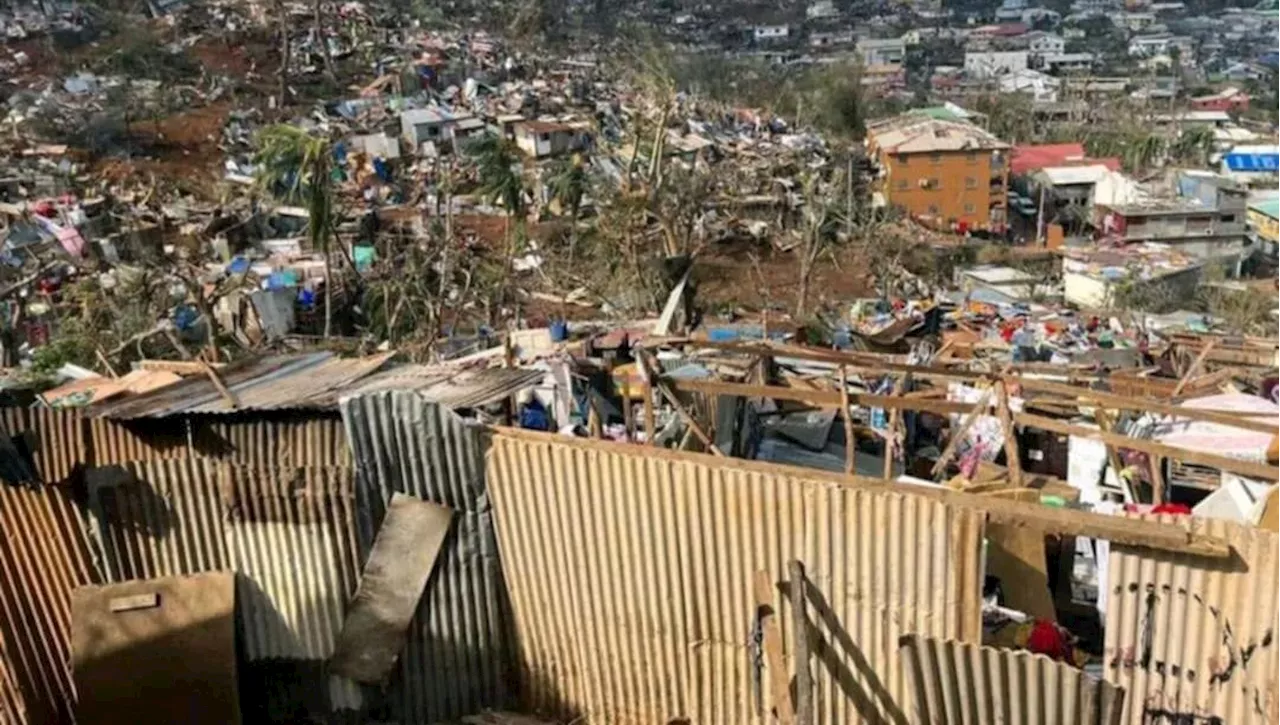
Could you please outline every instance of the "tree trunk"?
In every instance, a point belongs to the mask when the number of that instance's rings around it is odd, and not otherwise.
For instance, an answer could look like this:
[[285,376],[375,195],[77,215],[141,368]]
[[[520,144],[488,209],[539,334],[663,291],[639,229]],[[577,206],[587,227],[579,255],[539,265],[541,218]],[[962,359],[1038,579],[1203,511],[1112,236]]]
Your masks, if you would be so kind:
[[334,70],[333,61],[324,31],[322,8],[322,0],[314,0],[313,9],[313,18],[314,34],[317,42],[321,48],[326,78],[329,82],[336,82],[336,74]]

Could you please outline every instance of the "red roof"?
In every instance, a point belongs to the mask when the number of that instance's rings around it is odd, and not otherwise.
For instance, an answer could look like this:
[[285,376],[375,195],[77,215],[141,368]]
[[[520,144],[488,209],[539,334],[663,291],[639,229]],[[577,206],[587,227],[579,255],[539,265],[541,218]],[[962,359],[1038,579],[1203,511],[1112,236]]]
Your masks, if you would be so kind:
[[1015,175],[1025,174],[1045,167],[1060,166],[1092,165],[1099,164],[1107,166],[1111,171],[1119,170],[1121,166],[1119,158],[1087,158],[1083,144],[1079,143],[1031,145],[1013,147],[1010,171]]

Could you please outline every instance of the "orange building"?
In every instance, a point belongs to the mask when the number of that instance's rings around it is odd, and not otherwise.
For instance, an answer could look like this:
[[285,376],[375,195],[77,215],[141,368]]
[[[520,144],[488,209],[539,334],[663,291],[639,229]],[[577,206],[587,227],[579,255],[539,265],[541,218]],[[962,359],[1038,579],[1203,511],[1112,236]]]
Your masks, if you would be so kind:
[[902,208],[914,217],[937,228],[1003,233],[1006,229],[1010,146],[983,129],[962,121],[939,119],[920,114],[909,114],[872,124],[867,133],[868,154],[877,164],[877,190],[886,204]]

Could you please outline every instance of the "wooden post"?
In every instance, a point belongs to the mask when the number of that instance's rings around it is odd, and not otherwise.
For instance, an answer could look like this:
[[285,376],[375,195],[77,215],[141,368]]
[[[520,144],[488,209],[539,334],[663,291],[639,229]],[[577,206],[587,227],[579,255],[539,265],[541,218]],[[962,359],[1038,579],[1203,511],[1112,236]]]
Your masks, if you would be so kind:
[[1200,368],[1211,351],[1217,342],[1216,338],[1209,340],[1204,346],[1198,355],[1179,381],[1172,393],[1170,397],[1176,399],[1181,393],[1185,387]]
[[677,399],[662,380],[656,380],[656,384],[660,392],[667,401],[690,427],[694,434],[713,455],[720,457],[725,457],[724,453],[717,448],[712,440],[693,417]]
[[1153,504],[1165,504],[1166,488],[1163,473],[1163,457],[1152,454],[1148,454],[1153,491]]
[[806,578],[803,564],[797,560],[791,560],[788,565],[790,584],[790,601],[792,609],[792,624],[794,640],[794,654],[796,671],[795,682],[796,721],[798,725],[813,725],[813,702],[808,631]]
[[1009,406],[1009,397],[1008,388],[1004,380],[998,383],[998,411],[1000,421],[1005,433],[1004,448],[1007,460],[1006,466],[1009,473],[1010,482],[1015,488],[1021,486],[1022,474],[1015,428]]
[[845,472],[850,475],[856,475],[856,437],[850,411],[850,403],[847,385],[847,377],[845,365],[841,365],[839,369],[839,378],[841,401],[841,415],[843,422],[846,441],[845,446]]
[[969,429],[983,413],[987,407],[994,388],[994,383],[982,396],[957,429],[953,431],[947,445],[932,470],[932,475],[936,476],[946,469],[947,464],[954,455],[960,440]]
[[774,605],[773,583],[766,571],[757,571],[754,580],[754,591],[756,603],[756,614],[759,619],[763,637],[763,649],[773,702],[778,721],[782,725],[795,725],[796,721],[795,712],[788,685],[788,676],[783,651],[781,631],[777,618],[777,611]]
[[[889,480],[892,476],[894,454],[893,456],[894,440],[901,422],[901,408],[895,408],[891,411],[885,438],[883,474],[882,479]],[[902,376],[896,379],[891,393],[894,397],[901,395],[906,385],[907,375]]]
[[641,372],[643,381],[642,388],[642,393],[644,397],[644,409],[646,444],[652,446],[656,446],[656,415],[653,397],[652,372],[647,362],[645,350],[637,350],[636,360]]

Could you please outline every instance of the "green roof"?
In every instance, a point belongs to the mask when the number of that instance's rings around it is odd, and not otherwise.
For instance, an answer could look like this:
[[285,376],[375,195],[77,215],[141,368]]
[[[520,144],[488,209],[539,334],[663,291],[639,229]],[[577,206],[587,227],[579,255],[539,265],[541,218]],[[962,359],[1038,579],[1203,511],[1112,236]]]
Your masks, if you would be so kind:
[[1274,219],[1280,219],[1280,199],[1273,199],[1265,201],[1257,202],[1249,205],[1251,209],[1255,210]]
[[953,121],[965,121],[967,119],[958,115],[944,106],[936,106],[917,109],[913,109],[910,113],[927,116],[936,120]]

